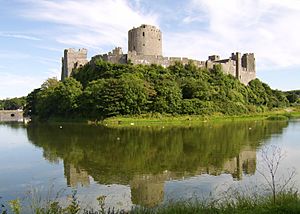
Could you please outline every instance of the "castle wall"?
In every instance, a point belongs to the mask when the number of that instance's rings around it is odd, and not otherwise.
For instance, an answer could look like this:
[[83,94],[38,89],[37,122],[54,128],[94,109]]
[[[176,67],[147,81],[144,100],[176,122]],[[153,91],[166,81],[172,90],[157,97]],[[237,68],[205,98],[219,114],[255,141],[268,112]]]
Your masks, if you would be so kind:
[[10,122],[19,121],[23,121],[24,117],[23,119],[23,111],[21,110],[0,110],[0,122]]
[[146,65],[157,64],[164,66],[162,67],[167,67],[175,64],[175,62],[179,62],[183,64],[183,65],[187,64],[191,61],[198,67],[205,67],[205,61],[192,60],[187,58],[175,57],[166,57],[158,56],[142,55],[138,55],[134,52],[128,52],[127,59],[128,61],[129,59],[131,63],[136,64],[142,64]]
[[112,50],[112,52],[107,53],[109,54],[97,55],[93,57],[92,56],[92,60],[98,59],[102,59],[103,61],[107,61],[113,63],[122,64],[126,64],[127,62],[127,55],[122,53],[122,48],[118,47],[116,47],[116,48]]
[[240,79],[239,79],[242,83],[246,85],[252,80],[256,78],[256,72],[252,71],[249,71],[246,69],[244,67],[240,73]]
[[87,62],[88,64],[87,55],[87,49],[79,49],[77,52],[75,49],[69,48],[71,49],[65,49],[64,52],[64,56],[62,59],[62,71],[61,80],[63,80],[68,77],[70,77],[72,70],[76,68],[85,65]]
[[140,27],[129,30],[128,35],[128,51],[132,52],[135,51],[137,55],[144,55],[149,56],[147,55],[158,56],[162,56],[162,36],[161,31],[154,26],[148,25],[141,25]]

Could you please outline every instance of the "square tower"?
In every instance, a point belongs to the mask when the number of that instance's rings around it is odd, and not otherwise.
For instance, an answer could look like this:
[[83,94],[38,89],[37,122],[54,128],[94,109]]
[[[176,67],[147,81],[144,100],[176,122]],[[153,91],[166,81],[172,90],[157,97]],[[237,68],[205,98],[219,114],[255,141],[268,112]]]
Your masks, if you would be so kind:
[[84,65],[87,63],[88,63],[87,56],[87,49],[79,49],[77,52],[75,49],[69,48],[71,49],[65,49],[64,52],[64,57],[62,57],[62,67],[61,80],[63,81],[65,78],[70,77],[71,74],[73,70],[74,69]]

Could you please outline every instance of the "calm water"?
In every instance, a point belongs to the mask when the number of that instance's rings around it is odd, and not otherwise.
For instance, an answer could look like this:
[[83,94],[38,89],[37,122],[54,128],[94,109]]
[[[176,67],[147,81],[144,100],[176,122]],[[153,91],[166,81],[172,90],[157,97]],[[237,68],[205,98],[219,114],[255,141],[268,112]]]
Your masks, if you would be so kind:
[[[0,195],[6,200],[26,197],[29,191],[35,189],[39,195],[45,196],[51,190],[55,192],[64,189],[62,198],[70,193],[72,189],[77,189],[77,194],[83,206],[93,207],[97,205],[96,198],[101,195],[106,195],[105,203],[107,207],[111,206],[121,209],[128,209],[135,205],[140,205],[150,207],[172,200],[193,199],[216,195],[234,185],[246,185],[263,182],[256,169],[261,166],[260,153],[263,147],[274,144],[281,147],[288,155],[282,163],[280,173],[284,173],[287,168],[295,167],[298,173],[300,172],[300,121],[295,120],[288,122],[230,122],[214,124],[207,123],[197,127],[177,128],[145,128],[115,129],[75,124],[64,124],[62,130],[59,124],[33,124],[26,126],[17,123],[5,124],[0,124]],[[300,177],[298,174],[295,179],[299,187]]]

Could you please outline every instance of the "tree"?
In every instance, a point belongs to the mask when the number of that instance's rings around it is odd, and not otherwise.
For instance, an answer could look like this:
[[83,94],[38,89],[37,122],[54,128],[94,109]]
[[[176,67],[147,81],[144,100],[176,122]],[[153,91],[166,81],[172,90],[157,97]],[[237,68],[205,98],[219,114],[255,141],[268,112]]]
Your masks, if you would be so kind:
[[283,153],[281,148],[276,146],[271,146],[263,149],[261,155],[262,161],[263,163],[262,168],[257,170],[259,174],[261,174],[266,182],[268,187],[271,190],[272,194],[273,201],[274,205],[276,202],[276,198],[277,194],[285,190],[285,189],[292,181],[296,174],[295,170],[290,171],[287,177],[286,178],[282,177],[278,177],[278,170],[281,163],[285,157],[285,154]]
[[57,110],[56,111],[58,115],[64,116],[69,115],[73,113],[77,110],[78,106],[78,99],[80,95],[81,97],[82,91],[82,87],[81,83],[77,81],[73,78],[69,77],[62,82],[62,84],[60,84],[55,88],[54,93],[55,99],[58,101],[57,106]]
[[39,89],[34,89],[32,92],[27,95],[26,100],[26,104],[24,108],[24,115],[26,116],[30,116],[37,115],[37,109],[36,104],[37,106],[38,93],[40,92],[41,88],[37,88]]
[[177,82],[168,79],[165,79],[157,81],[154,88],[157,94],[153,99],[152,107],[151,110],[155,112],[164,113],[171,113],[175,114],[180,112],[181,105],[182,99],[182,95],[181,90],[177,83]]
[[294,92],[290,93],[289,93],[286,97],[290,103],[294,103],[297,102],[298,98],[298,95]]
[[107,117],[117,115],[139,114],[143,112],[146,108],[148,101],[148,97],[151,91],[147,88],[148,84],[144,81],[140,79],[136,76],[132,74],[123,74],[120,79],[101,79],[94,81],[90,82],[85,90],[81,99],[82,103],[81,109],[87,109],[91,112],[91,116],[102,117]]
[[24,106],[26,102],[25,97],[16,97],[14,98],[2,100],[0,100],[0,109],[8,110],[12,110],[23,109]]
[[56,98],[55,93],[55,89],[62,83],[60,82],[55,78],[48,78],[42,85],[40,90],[37,94],[36,111],[37,114],[40,118],[45,119],[49,118],[51,116],[56,114],[58,101],[59,103],[60,101]]

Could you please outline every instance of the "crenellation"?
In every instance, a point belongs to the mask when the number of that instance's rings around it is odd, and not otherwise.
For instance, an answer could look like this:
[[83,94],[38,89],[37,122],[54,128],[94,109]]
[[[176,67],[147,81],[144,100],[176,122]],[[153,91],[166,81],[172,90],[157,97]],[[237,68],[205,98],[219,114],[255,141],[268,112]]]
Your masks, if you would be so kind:
[[220,60],[220,56],[216,55],[212,55],[208,57],[208,60],[212,61],[216,61]]
[[[135,28],[135,27],[128,31],[128,53],[124,55],[121,47],[117,47],[107,54],[97,55],[92,57],[92,61],[96,59],[101,59],[108,62],[124,64],[130,62],[133,64],[142,64],[146,65],[157,64],[166,67],[173,65],[177,62],[179,62],[185,65],[192,62],[199,68],[213,69],[217,65],[221,65],[222,69],[225,74],[231,75],[240,80],[243,84],[247,85],[251,80],[256,79],[255,58],[253,53],[248,53],[242,54],[238,52],[232,53],[230,57],[226,59],[221,59],[219,55],[210,55],[206,61],[195,60],[184,57],[166,57],[162,55],[162,34],[160,30],[154,26],[143,24],[139,27]],[[64,53],[62,71],[62,79],[69,76],[73,69],[88,62],[86,58],[87,53],[87,49],[79,49],[79,51],[72,49],[67,49]]]

